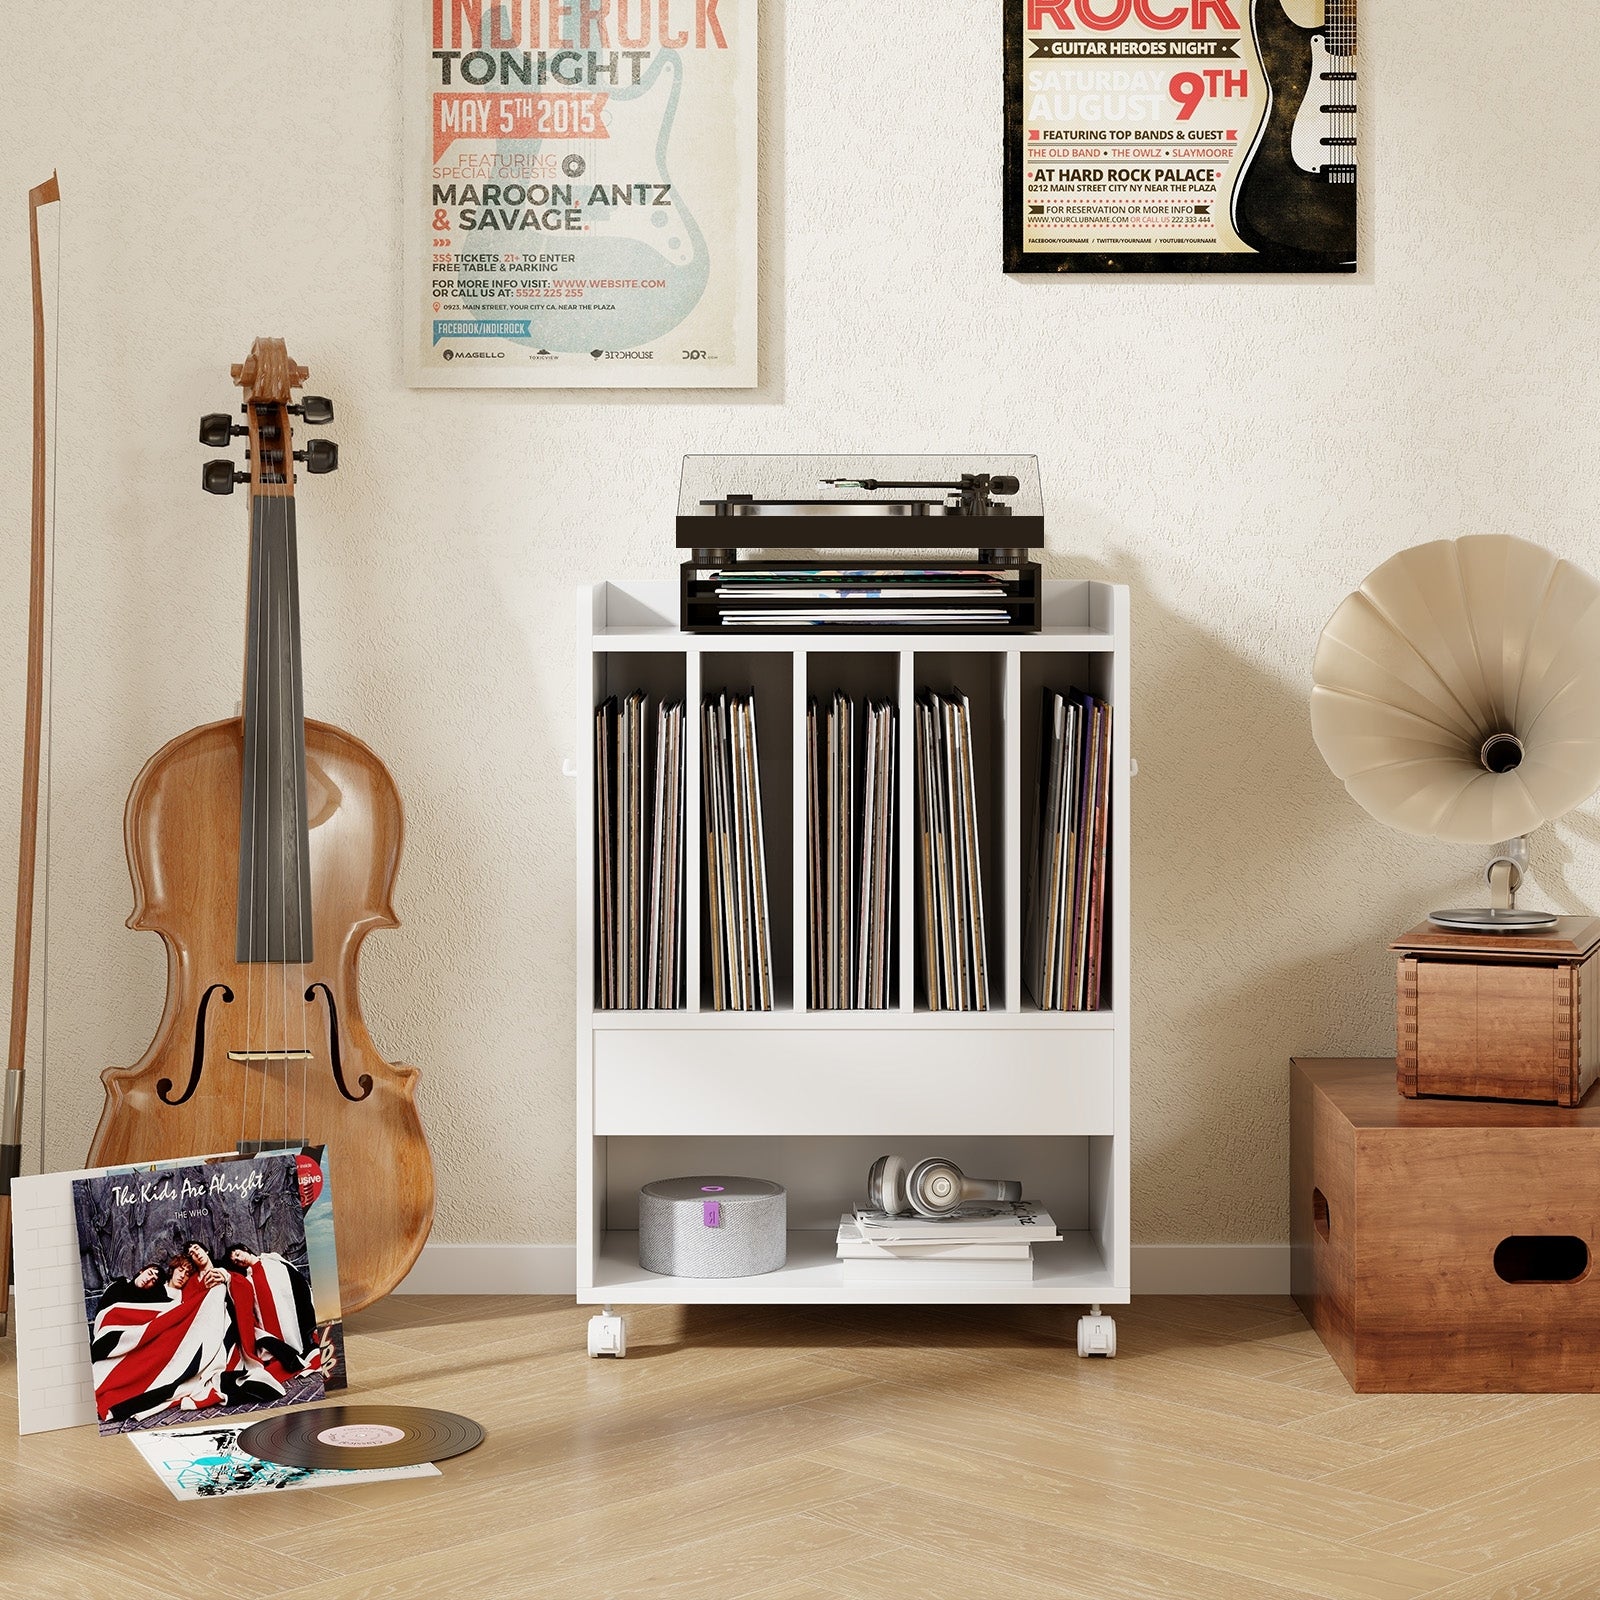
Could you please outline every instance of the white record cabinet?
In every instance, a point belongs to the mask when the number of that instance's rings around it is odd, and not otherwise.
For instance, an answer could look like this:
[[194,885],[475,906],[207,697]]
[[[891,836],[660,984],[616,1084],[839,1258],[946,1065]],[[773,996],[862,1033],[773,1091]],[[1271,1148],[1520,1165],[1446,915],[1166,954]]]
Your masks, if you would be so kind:
[[[1044,584],[1044,628],[1032,635],[689,635],[679,630],[677,582],[597,582],[579,591],[576,969],[577,1053],[577,1300],[607,1307],[646,1303],[1041,1303],[1095,1307],[1127,1303],[1130,1288],[1129,601],[1125,586],[1078,579]],[[805,715],[808,696],[835,690],[893,697],[898,707],[897,970],[887,1011],[806,1009]],[[640,691],[684,700],[687,1007],[679,1010],[600,1010],[597,985],[594,709],[609,695]],[[1039,1011],[1022,980],[1024,896],[1043,688],[1082,689],[1114,705],[1103,1010]],[[1023,1179],[1025,1195],[1047,1206],[1063,1230],[1062,1242],[1036,1248],[1032,1282],[844,1282],[833,1245],[839,1214],[864,1198],[869,1163],[890,1150],[913,1160],[941,1154],[975,1175]],[[918,926],[911,729],[916,690],[956,685],[971,698],[991,998],[987,1012],[928,1012],[912,978]],[[767,1012],[713,1011],[704,908],[699,713],[703,693],[752,688],[756,697],[776,1004]],[[653,1275],[638,1266],[637,1193],[643,1182],[701,1173],[774,1179],[788,1188],[788,1265],[758,1277],[701,1280]],[[606,1320],[598,1349],[615,1349],[621,1319]],[[1090,1332],[1115,1344],[1108,1317]]]

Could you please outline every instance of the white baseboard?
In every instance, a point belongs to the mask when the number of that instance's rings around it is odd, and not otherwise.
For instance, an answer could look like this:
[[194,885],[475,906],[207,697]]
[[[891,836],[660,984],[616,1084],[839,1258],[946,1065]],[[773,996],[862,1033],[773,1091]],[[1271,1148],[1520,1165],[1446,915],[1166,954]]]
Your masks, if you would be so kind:
[[497,1294],[574,1295],[576,1285],[576,1245],[456,1245],[426,1244],[419,1259],[395,1292],[437,1295]]
[[[429,1244],[397,1292],[440,1295],[475,1294],[573,1295],[576,1287],[575,1245],[467,1245]],[[1289,1293],[1289,1246],[1282,1244],[1251,1245],[1136,1245],[1132,1251],[1134,1293],[1152,1294],[1279,1295]]]

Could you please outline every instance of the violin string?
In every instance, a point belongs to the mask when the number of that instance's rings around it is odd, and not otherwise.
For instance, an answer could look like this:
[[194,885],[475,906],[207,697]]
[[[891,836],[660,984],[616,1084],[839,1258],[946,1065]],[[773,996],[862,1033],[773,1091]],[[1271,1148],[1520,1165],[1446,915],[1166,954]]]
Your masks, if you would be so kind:
[[[283,610],[282,577],[272,589],[268,662],[272,675],[267,686],[267,723],[277,744],[277,763],[270,760],[275,746],[267,745],[267,835],[273,848],[267,856],[267,971],[263,975],[266,992],[262,1006],[262,1034],[266,1039],[266,1073],[262,1079],[262,1094],[271,1088],[275,1066],[271,1051],[283,1049],[282,1040],[273,1043],[270,991],[277,980],[278,1010],[282,1015],[283,932],[283,714],[278,655],[278,619]],[[272,959],[272,855],[278,857],[278,960]],[[273,505],[274,534],[272,554],[283,562],[282,506]],[[282,463],[283,431],[281,426],[274,444]]]
[[[242,862],[249,852],[249,843],[243,835],[243,796],[247,785],[251,785],[251,774],[244,758],[248,750],[251,684],[250,665],[254,647],[255,613],[257,601],[255,579],[257,556],[253,534],[254,515],[251,511],[252,533],[248,574],[245,678],[240,706],[241,740],[241,833],[239,848]],[[238,1145],[244,1144],[247,1126],[248,1077],[249,1063],[240,1062],[240,1121]],[[243,1048],[247,1052],[250,1046],[248,969],[246,965],[246,1004]],[[238,891],[245,897],[246,917],[251,904],[249,878]]]
[[[270,623],[270,542],[264,507],[261,532],[261,597],[259,611],[259,633],[256,654],[256,690],[251,711],[257,727],[252,765],[251,894],[249,981],[253,994],[258,961],[267,953],[258,942],[257,924],[264,910],[270,919],[269,875],[264,858],[266,843],[264,813],[270,802],[265,769],[267,726],[265,660],[267,633]],[[263,1013],[259,1022],[250,1008],[251,1051],[264,1052],[267,1046],[265,1027],[267,974],[262,973]],[[264,1133],[267,1064],[264,1054],[259,1062],[258,1085],[259,1093],[257,1141]],[[257,856],[263,857],[260,863],[262,908],[256,905]]]
[[[309,882],[309,818],[302,830],[299,803],[306,786],[302,691],[299,649],[298,563],[293,480],[295,476],[287,409],[284,413],[284,464],[286,481],[291,484],[285,501],[286,567],[286,652],[288,656],[291,808],[295,891],[298,966],[294,1000],[300,1012],[300,1050],[301,1102],[298,1128],[286,1129],[303,1146],[307,1136],[305,1112],[308,1068],[304,991],[306,986],[305,960],[307,935],[303,885]],[[285,1062],[285,1115],[287,1124],[290,1063]],[[285,964],[284,973],[286,1002],[291,968]],[[288,1048],[289,1032],[286,1025],[284,1044]],[[292,397],[286,392],[285,406]]]
[[292,576],[288,538],[293,505],[287,488],[292,474],[287,413],[279,406],[278,444],[285,491],[280,497],[281,538],[284,575],[279,610],[281,640],[278,655],[279,710],[275,722],[279,730],[278,802],[279,806],[280,918],[281,934],[279,975],[282,1018],[279,1046],[282,1083],[283,1115],[282,1140],[289,1137],[289,1096],[290,1064],[287,1057],[290,1032],[288,1020],[290,955],[287,920],[288,906],[287,877],[292,835],[283,828],[284,790],[293,745],[292,702],[287,701],[284,683],[289,631],[288,602]]
[[[303,669],[299,647],[300,625],[297,538],[291,551],[289,597],[290,608],[290,660],[291,710],[294,716],[293,735],[296,742],[296,767],[293,777],[293,814],[295,823],[297,927],[301,943],[295,1000],[300,1016],[300,1114],[294,1137],[303,1145],[308,1139],[306,1110],[309,1067],[308,1020],[306,1014],[306,940],[308,935],[306,899],[311,875],[309,805],[303,829],[298,809],[303,790],[309,790],[303,710]],[[300,856],[303,842],[305,857]],[[292,455],[286,458],[292,466]]]
[[[272,626],[272,554],[269,506],[262,517],[262,624],[257,655],[258,692],[255,698],[258,714],[253,784],[260,800],[252,816],[252,960],[251,979],[257,954],[270,958],[270,948],[258,952],[255,944],[254,870],[257,832],[267,828],[265,813],[271,806],[271,792],[266,768],[270,730],[265,653]],[[270,999],[269,974],[263,973],[263,1008],[259,1044],[262,1055],[260,1079],[260,1105],[258,1119],[258,1143],[264,1142],[270,1067],[267,1015]],[[265,857],[265,848],[270,839],[270,829],[262,834],[262,880],[265,935],[270,945],[270,860]],[[261,467],[264,488],[266,480],[266,448],[263,440]]]
[[[255,888],[256,838],[259,825],[259,742],[261,734],[260,703],[260,658],[265,598],[265,537],[256,538],[255,498],[252,494],[251,539],[250,613],[247,643],[246,704],[244,708],[246,744],[251,756],[249,770],[241,776],[249,784],[251,797],[246,910],[246,980],[245,1049],[247,1056],[255,1049],[256,1034],[253,1012],[255,938]],[[246,1141],[251,1061],[242,1062],[240,1144]],[[252,459],[252,467],[259,470],[260,461]],[[259,431],[259,415],[252,415]],[[255,456],[260,457],[259,436]]]
[[43,943],[41,970],[39,1090],[40,1115],[39,1132],[40,1172],[49,1171],[45,1158],[49,1055],[51,806],[53,759],[54,629],[56,593],[56,521],[59,445],[60,289],[63,242],[60,198],[55,204],[57,230],[52,327],[52,376],[51,473],[49,535],[49,603],[47,616],[44,757],[44,835],[41,920]]

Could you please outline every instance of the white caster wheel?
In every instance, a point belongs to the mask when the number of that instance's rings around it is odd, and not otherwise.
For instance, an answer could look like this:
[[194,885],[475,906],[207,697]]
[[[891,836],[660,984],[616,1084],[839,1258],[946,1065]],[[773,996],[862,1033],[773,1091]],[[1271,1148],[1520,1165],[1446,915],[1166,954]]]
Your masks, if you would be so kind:
[[590,1357],[609,1356],[620,1358],[626,1355],[626,1321],[625,1316],[613,1313],[608,1306],[603,1313],[591,1317],[588,1324],[588,1353]]
[[1097,1356],[1111,1358],[1116,1356],[1116,1332],[1114,1318],[1096,1313],[1079,1317],[1077,1328],[1078,1355],[1082,1358]]

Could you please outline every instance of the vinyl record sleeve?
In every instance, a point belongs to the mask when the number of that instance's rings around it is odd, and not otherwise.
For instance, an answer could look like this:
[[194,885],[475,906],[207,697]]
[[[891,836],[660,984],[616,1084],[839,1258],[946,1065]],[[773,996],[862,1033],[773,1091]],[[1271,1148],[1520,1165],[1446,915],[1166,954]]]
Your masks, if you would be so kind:
[[220,1422],[209,1427],[169,1428],[127,1437],[177,1500],[191,1501],[310,1488],[344,1488],[399,1479],[437,1477],[440,1470],[430,1462],[394,1467],[331,1470],[282,1464],[261,1459],[239,1446],[240,1426]]
[[95,1400],[101,1431],[111,1433],[323,1399],[326,1390],[346,1380],[326,1152],[318,1146],[239,1156],[212,1157],[150,1171],[118,1172],[75,1179],[72,1186]]

